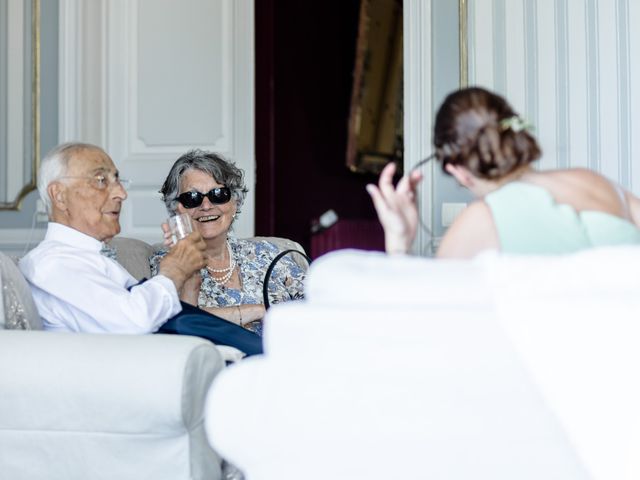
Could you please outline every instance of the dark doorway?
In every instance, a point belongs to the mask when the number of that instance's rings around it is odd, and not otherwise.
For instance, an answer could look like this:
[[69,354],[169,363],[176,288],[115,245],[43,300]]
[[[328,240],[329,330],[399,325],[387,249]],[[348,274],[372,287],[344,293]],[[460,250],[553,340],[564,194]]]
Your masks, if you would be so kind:
[[309,251],[311,222],[329,209],[335,210],[341,219],[376,219],[375,213],[365,189],[365,184],[377,180],[374,176],[349,171],[345,164],[348,125],[360,0],[331,0],[319,2],[300,0],[255,0],[256,68],[256,235],[273,235],[285,237],[298,241]]

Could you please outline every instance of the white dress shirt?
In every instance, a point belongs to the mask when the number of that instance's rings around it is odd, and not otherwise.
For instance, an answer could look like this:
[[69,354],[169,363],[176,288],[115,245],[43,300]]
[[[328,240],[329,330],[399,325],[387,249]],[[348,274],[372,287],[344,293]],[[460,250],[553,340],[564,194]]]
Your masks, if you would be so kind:
[[127,290],[138,282],[120,264],[100,254],[102,243],[94,238],[64,225],[50,222],[45,239],[19,262],[20,269],[28,281],[45,330],[97,333],[140,334],[155,332],[166,321],[182,310],[174,283],[164,275],[158,275],[141,284]]

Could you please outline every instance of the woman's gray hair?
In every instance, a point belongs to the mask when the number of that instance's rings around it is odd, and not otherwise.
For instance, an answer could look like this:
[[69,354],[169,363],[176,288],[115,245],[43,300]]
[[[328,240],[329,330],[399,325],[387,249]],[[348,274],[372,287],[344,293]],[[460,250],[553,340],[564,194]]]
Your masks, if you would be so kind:
[[58,180],[66,175],[68,171],[68,163],[75,153],[84,150],[96,150],[103,151],[100,147],[90,144],[78,142],[68,142],[57,146],[48,152],[41,162],[39,168],[37,186],[39,195],[45,206],[48,214],[51,214],[52,202],[48,192],[48,186],[53,182]]
[[177,208],[177,198],[180,193],[180,184],[183,174],[190,170],[197,170],[207,173],[212,176],[215,181],[229,188],[236,202],[237,214],[239,214],[248,190],[244,183],[244,172],[232,162],[215,153],[196,149],[186,153],[176,160],[169,173],[160,191],[167,210],[170,215],[175,215]]

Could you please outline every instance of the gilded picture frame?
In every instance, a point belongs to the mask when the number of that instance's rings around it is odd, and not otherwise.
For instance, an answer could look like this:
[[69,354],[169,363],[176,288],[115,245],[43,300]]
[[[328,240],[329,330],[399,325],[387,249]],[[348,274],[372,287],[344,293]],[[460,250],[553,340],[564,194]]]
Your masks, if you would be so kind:
[[396,161],[401,169],[403,153],[403,28],[402,0],[362,0],[360,6],[349,120],[346,159],[347,167],[354,172],[378,174],[389,161]]

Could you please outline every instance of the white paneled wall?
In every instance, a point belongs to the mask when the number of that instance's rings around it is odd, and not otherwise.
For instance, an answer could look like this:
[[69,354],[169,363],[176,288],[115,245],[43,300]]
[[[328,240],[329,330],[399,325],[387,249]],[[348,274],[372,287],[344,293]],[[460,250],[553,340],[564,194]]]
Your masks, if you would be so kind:
[[[503,94],[522,115],[534,124],[543,152],[540,168],[588,167],[602,173],[635,193],[640,195],[640,121],[634,115],[640,107],[640,29],[634,27],[640,24],[640,0],[459,0],[459,5],[466,5],[467,27],[462,35],[466,40],[469,84],[483,86]],[[405,130],[405,169],[409,168],[430,151],[432,120],[442,98],[441,86],[446,85],[451,92],[460,86],[450,79],[451,62],[458,62],[454,55],[436,55],[443,49],[449,49],[450,38],[444,38],[439,30],[440,25],[458,25],[457,18],[444,18],[432,14],[435,10],[450,12],[441,5],[452,0],[404,0]],[[435,165],[426,175],[420,198],[421,215],[436,234],[442,234],[436,215],[443,203],[468,201],[463,193],[447,187],[448,179],[437,173]],[[416,252],[431,254],[431,237],[422,233],[416,243]],[[424,25],[431,25],[429,33]]]
[[12,204],[16,201],[23,186],[30,181],[31,171],[25,169],[24,164],[29,165],[31,152],[26,148],[30,142],[30,102],[26,101],[30,93],[31,59],[30,44],[26,42],[30,36],[30,9],[27,3],[20,0],[7,0],[3,6],[7,17],[0,19],[2,27],[1,33],[4,37],[0,43],[2,50],[0,57],[3,62],[0,78],[0,93],[4,98],[6,111],[1,112],[4,144],[0,146],[0,203]]
[[159,225],[167,216],[158,191],[173,162],[190,148],[210,150],[223,154],[245,170],[245,179],[250,192],[235,227],[238,236],[252,236],[254,221],[254,119],[253,0],[114,0],[61,0],[61,75],[60,80],[61,140],[79,139],[99,144],[109,153],[125,178],[134,180],[121,217],[122,234],[153,242],[160,240]]
[[468,0],[468,22],[469,84],[484,86],[504,94],[519,112],[533,123],[544,152],[540,167],[544,169],[583,166],[597,170],[635,192],[640,194],[640,121],[632,120],[632,112],[638,112],[640,105],[640,35],[631,26],[640,24],[640,2],[633,0]]

